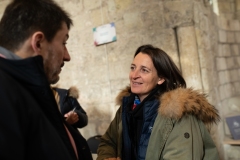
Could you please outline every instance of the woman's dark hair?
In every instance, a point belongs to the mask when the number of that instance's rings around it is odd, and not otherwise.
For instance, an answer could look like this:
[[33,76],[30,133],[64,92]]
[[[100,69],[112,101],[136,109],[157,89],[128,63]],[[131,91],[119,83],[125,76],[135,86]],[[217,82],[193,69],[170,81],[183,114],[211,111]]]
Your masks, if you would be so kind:
[[158,76],[165,79],[164,83],[160,85],[161,92],[162,91],[167,91],[175,89],[179,87],[186,88],[186,83],[183,77],[182,76],[180,71],[173,61],[169,55],[168,55],[162,50],[151,45],[141,45],[136,51],[134,57],[141,52],[141,53],[149,55],[152,60],[153,64],[157,71]]
[[4,12],[3,16],[0,22],[0,46],[12,51],[17,50],[26,39],[32,34],[37,31],[43,32],[46,39],[50,42],[56,34],[61,28],[63,23],[67,23],[66,24],[69,30],[72,24],[72,21],[67,13],[58,5],[52,0],[13,0],[6,8]]

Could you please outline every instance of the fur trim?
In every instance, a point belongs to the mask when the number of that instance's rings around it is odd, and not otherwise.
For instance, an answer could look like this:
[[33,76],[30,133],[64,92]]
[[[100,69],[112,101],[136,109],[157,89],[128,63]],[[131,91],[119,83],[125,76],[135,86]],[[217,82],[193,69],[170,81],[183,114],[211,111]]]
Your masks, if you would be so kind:
[[116,98],[116,103],[117,105],[121,105],[122,104],[122,100],[124,96],[129,96],[131,92],[130,87],[131,86],[127,86],[126,88],[121,90],[121,91]]
[[73,86],[71,88],[70,86],[68,93],[69,91],[69,96],[77,99],[79,98],[79,89],[78,91],[77,87]]
[[[167,92],[165,92],[159,99],[161,103],[158,110],[158,113],[165,117],[171,118],[176,120],[180,120],[184,115],[190,114],[195,116],[206,124],[211,123],[217,123],[220,119],[217,109],[208,102],[206,98],[207,97],[206,95],[199,92],[190,88],[184,89],[186,88],[180,88]],[[124,96],[129,96],[131,92],[130,90],[130,86],[127,86],[126,88],[122,90],[116,98],[116,102],[117,106],[122,104],[122,100]]]
[[219,121],[220,119],[217,109],[208,102],[206,98],[206,95],[199,92],[191,88],[187,89],[181,88],[180,88],[164,93],[160,98],[161,106],[160,104],[159,112],[162,116],[169,117],[177,120],[181,119],[184,115],[190,114],[195,116],[206,124],[209,123],[215,123]]

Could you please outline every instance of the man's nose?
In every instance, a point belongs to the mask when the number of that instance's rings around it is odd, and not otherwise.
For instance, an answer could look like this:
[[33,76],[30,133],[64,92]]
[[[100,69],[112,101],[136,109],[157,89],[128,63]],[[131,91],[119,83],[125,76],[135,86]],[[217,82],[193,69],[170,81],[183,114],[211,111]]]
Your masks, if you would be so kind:
[[70,61],[71,59],[70,55],[67,49],[66,47],[63,59],[65,61]]

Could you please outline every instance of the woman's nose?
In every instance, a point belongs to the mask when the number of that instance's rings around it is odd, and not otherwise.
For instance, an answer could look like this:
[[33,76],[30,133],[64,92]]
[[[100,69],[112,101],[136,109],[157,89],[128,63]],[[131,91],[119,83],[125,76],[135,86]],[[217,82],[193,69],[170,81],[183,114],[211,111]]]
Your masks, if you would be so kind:
[[133,70],[131,73],[132,78],[138,78],[139,76],[139,71],[137,70]]

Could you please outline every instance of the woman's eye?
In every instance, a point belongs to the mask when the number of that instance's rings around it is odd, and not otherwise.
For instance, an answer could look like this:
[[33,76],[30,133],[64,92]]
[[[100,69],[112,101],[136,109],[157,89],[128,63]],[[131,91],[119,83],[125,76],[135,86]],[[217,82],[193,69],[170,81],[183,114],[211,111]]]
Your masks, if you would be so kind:
[[134,67],[132,66],[129,68],[132,70],[134,70]]
[[150,72],[146,69],[144,68],[143,67],[142,72],[146,73]]

